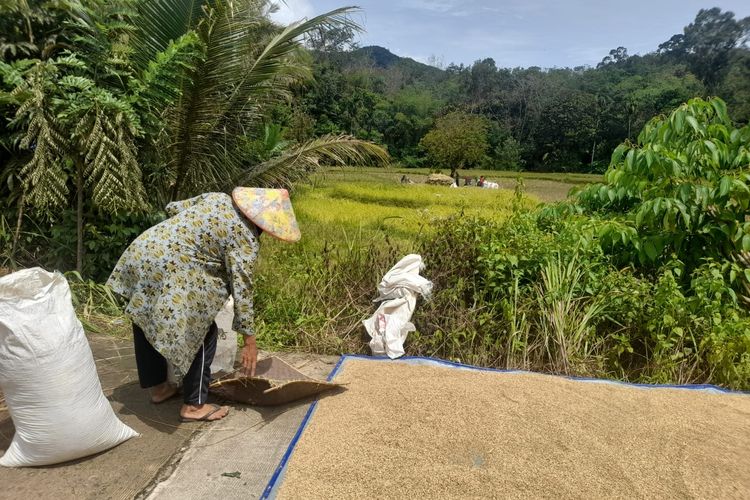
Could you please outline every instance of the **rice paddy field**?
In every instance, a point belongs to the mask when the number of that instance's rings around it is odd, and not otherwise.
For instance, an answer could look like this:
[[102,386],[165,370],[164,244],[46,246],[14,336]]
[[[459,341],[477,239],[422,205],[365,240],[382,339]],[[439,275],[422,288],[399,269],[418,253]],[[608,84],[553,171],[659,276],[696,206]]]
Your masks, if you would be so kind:
[[[516,197],[514,192],[521,178],[524,194],[519,203],[530,208],[541,202],[549,202],[563,199],[580,183],[597,181],[600,177],[581,174],[532,174],[490,171],[464,171],[472,176],[484,175],[487,179],[499,183],[501,188],[497,190],[466,186],[454,188],[424,184],[429,172],[423,169],[401,169],[350,168],[326,170],[315,175],[309,183],[297,186],[293,195],[293,202],[303,235],[302,246],[316,246],[336,242],[351,245],[361,242],[384,240],[406,247],[421,235],[431,230],[438,221],[450,216],[481,216],[488,219],[502,219],[508,216]],[[405,174],[414,184],[401,184],[400,179]],[[272,251],[278,244],[265,245]]]

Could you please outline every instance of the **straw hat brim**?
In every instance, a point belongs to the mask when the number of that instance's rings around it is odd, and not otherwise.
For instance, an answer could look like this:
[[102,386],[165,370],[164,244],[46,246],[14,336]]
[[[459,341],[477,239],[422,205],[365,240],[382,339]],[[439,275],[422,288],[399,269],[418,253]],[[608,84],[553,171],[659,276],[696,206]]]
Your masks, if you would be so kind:
[[300,240],[301,234],[291,203],[288,191],[284,189],[273,189],[238,187],[233,190],[232,195],[233,200],[242,214],[265,232],[280,240],[288,242],[295,242]]

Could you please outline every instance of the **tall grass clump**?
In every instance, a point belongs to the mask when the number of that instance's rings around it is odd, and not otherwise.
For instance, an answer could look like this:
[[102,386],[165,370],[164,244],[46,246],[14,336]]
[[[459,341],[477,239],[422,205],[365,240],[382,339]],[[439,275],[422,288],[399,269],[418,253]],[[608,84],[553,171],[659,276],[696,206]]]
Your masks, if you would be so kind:
[[255,285],[256,328],[261,345],[270,349],[300,349],[317,353],[364,352],[365,344],[360,322],[370,311],[376,293],[375,286],[386,271],[401,257],[403,250],[388,242],[374,242],[361,231],[353,231],[344,241],[326,242],[321,247],[313,245],[288,246],[273,242],[262,249]]
[[599,296],[587,297],[581,287],[584,277],[585,268],[574,257],[566,263],[558,255],[553,257],[541,266],[540,281],[535,285],[539,313],[538,318],[538,326],[543,342],[547,357],[552,364],[554,371],[566,373],[573,371],[573,366],[591,360],[596,352],[599,340],[595,334],[596,321],[600,318],[605,307],[604,297]]

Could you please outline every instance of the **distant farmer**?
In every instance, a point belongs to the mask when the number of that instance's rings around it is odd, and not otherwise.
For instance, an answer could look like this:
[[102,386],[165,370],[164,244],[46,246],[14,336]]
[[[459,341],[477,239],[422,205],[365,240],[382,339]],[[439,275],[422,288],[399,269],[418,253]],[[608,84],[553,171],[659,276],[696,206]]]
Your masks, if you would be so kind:
[[179,413],[183,421],[213,421],[225,417],[230,409],[226,406],[206,405],[212,362],[216,350],[218,329],[213,319],[231,294],[234,300],[234,329],[243,335],[242,364],[246,375],[254,375],[257,357],[253,325],[253,294],[252,275],[259,248],[259,237],[263,231],[283,241],[294,242],[300,240],[300,233],[287,191],[283,190],[238,187],[229,195],[222,193],[208,193],[183,201],[171,203],[165,208],[170,218],[144,232],[131,244],[120,258],[107,283],[113,290],[128,300],[125,311],[132,320],[136,361],[141,388],[150,388],[152,403],[161,403],[174,396],[178,389],[167,381],[167,362],[172,364],[177,379],[183,381],[183,403]]

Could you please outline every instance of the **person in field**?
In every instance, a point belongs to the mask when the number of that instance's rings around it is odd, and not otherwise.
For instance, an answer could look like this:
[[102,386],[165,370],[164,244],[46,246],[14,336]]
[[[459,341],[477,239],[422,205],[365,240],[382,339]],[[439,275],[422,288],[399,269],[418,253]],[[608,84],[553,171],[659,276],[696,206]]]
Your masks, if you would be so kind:
[[169,218],[144,232],[123,253],[106,283],[127,301],[125,312],[132,320],[137,369],[141,387],[150,389],[152,403],[161,403],[177,394],[177,387],[167,381],[168,362],[172,365],[176,379],[182,381],[183,403],[179,414],[183,421],[212,421],[226,417],[229,407],[207,404],[212,362],[216,349],[218,331],[213,319],[231,294],[234,300],[234,330],[243,335],[242,364],[246,375],[254,376],[257,354],[253,323],[253,268],[258,255],[260,235],[264,232],[284,241],[294,242],[301,236],[287,190],[237,187],[230,196],[224,193],[207,193],[188,200],[170,203],[166,208]]

